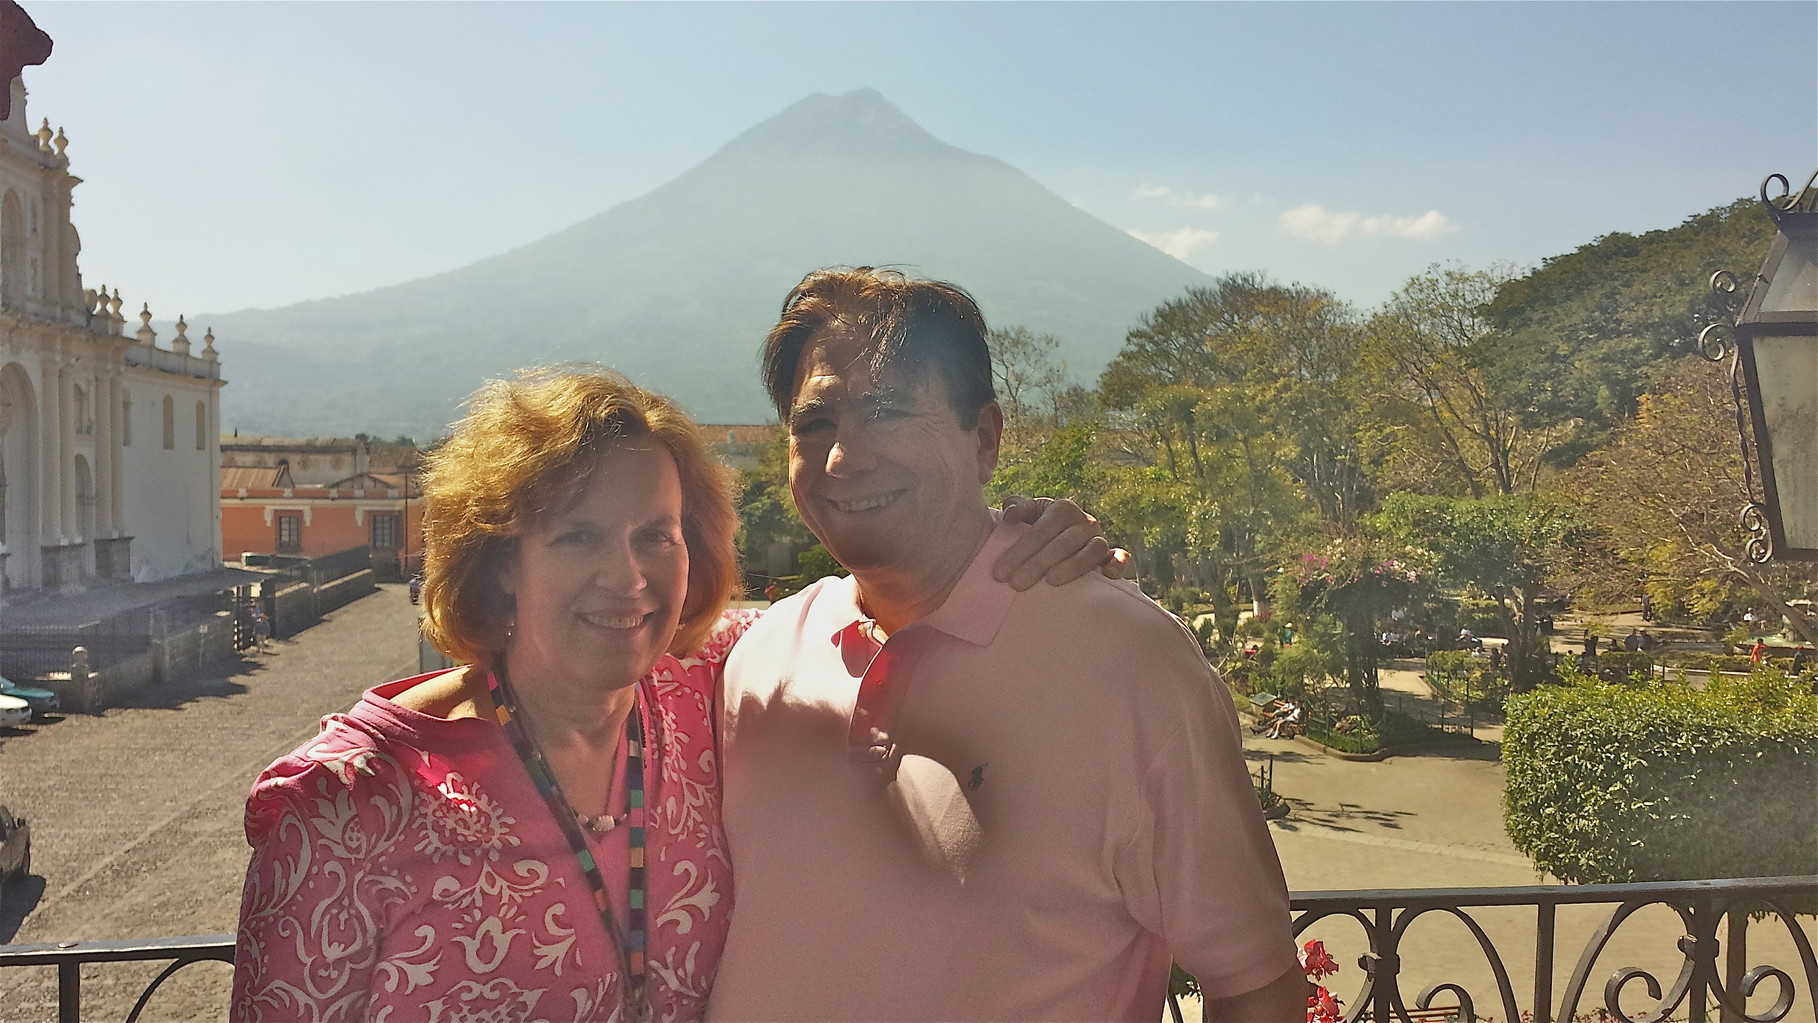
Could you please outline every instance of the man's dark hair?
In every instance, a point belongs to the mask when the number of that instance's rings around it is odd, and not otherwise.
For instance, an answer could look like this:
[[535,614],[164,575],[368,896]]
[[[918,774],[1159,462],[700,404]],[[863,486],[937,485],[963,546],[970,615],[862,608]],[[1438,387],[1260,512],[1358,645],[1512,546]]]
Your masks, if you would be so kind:
[[873,376],[890,367],[903,368],[913,381],[935,372],[946,383],[950,401],[964,429],[973,428],[983,407],[995,399],[986,324],[974,300],[964,289],[946,282],[912,279],[897,270],[860,267],[823,269],[809,273],[787,295],[780,318],[765,340],[762,359],[766,390],[783,423],[788,422],[795,395],[795,381],[804,350],[817,339],[841,336],[852,337],[868,347]]

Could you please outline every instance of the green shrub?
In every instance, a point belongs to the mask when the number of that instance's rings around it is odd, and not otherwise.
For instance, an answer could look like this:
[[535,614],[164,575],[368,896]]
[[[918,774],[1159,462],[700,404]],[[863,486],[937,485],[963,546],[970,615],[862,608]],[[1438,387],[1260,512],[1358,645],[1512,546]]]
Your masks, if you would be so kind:
[[1498,703],[1506,693],[1506,682],[1495,671],[1489,658],[1476,655],[1468,651],[1448,651],[1432,652],[1428,658],[1427,681],[1442,697],[1457,703]]
[[1661,663],[1684,668],[1690,673],[1700,677],[1712,670],[1736,672],[1748,672],[1754,667],[1747,654],[1721,654],[1704,651],[1670,651],[1659,659]]
[[1653,661],[1651,655],[1641,652],[1612,650],[1599,653],[1596,659],[1597,674],[1605,681],[1615,683],[1644,683],[1653,678]]
[[1502,751],[1505,772],[1505,827],[1513,843],[1541,869],[1572,883],[1601,883],[1818,874],[1818,830],[1813,827],[1810,798],[1818,772],[1818,700],[1800,683],[1777,672],[1759,671],[1742,679],[1718,678],[1699,689],[1665,682],[1613,685],[1565,666],[1563,687],[1547,687],[1510,697]]

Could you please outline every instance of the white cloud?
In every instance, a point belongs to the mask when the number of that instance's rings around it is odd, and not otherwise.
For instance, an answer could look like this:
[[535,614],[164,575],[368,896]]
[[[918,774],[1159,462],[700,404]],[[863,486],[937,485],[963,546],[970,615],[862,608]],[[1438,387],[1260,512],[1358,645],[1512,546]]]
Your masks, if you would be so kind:
[[1218,209],[1224,205],[1224,198],[1215,194],[1179,191],[1168,186],[1149,184],[1145,183],[1138,186],[1131,198],[1140,201],[1160,202],[1171,207],[1206,210]]
[[1153,232],[1129,230],[1130,235],[1176,258],[1184,261],[1195,252],[1215,243],[1219,237],[1218,232],[1190,227],[1182,227],[1173,230]]
[[1283,212],[1279,218],[1280,230],[1289,237],[1333,245],[1352,235],[1391,236],[1414,240],[1427,240],[1457,231],[1459,227],[1435,209],[1418,216],[1363,215],[1358,213],[1330,211],[1316,204],[1308,204]]

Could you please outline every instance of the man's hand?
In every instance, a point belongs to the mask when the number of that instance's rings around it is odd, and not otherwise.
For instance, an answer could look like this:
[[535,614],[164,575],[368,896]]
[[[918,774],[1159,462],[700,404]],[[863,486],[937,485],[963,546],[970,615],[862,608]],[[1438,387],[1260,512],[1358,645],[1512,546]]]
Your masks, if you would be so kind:
[[1030,523],[1033,527],[1000,556],[993,567],[993,577],[1022,592],[1045,578],[1050,585],[1062,585],[1097,569],[1110,579],[1123,578],[1129,565],[1129,553],[1121,548],[1111,548],[1104,538],[1097,519],[1083,511],[1070,499],[1011,497],[1005,500],[1003,510],[1005,521]]

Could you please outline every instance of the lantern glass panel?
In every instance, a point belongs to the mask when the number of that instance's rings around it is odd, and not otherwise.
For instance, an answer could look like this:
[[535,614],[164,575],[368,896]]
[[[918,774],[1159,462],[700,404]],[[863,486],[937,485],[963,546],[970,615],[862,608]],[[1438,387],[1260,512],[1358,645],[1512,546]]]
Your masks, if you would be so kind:
[[1757,335],[1752,344],[1760,390],[1761,412],[1771,441],[1772,474],[1787,547],[1802,549],[1818,548],[1818,337]]
[[1789,235],[1787,245],[1760,305],[1761,313],[1779,313],[1818,310],[1818,233],[1802,232]]

